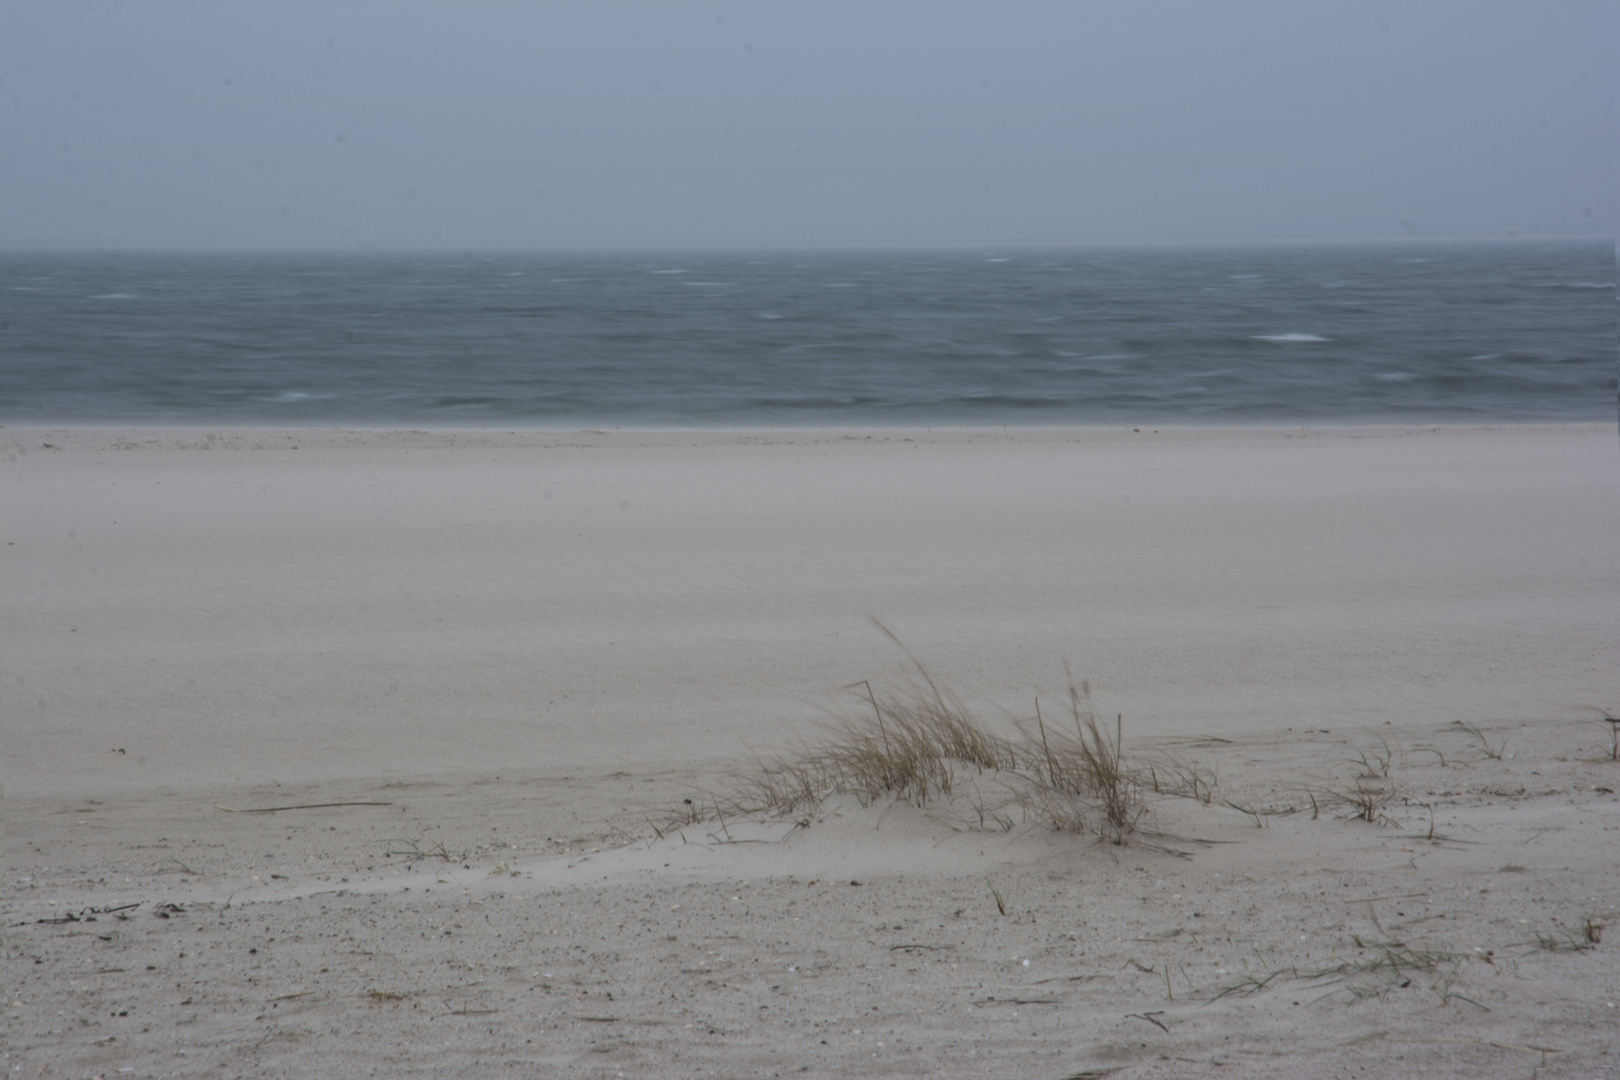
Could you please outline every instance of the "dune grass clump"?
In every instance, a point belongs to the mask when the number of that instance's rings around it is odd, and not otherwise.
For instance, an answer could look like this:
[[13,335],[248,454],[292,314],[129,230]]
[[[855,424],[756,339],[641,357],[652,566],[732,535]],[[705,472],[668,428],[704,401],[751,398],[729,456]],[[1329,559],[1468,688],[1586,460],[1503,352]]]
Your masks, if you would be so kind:
[[912,677],[895,692],[880,691],[867,679],[842,688],[847,696],[822,725],[820,737],[802,745],[797,752],[756,761],[754,768],[734,778],[729,794],[686,799],[670,822],[676,827],[735,816],[770,816],[804,825],[830,796],[852,796],[865,806],[887,798],[921,808],[947,806],[951,820],[969,828],[1010,830],[1022,824],[1095,835],[1120,845],[1136,830],[1150,794],[1186,798],[1211,806],[1216,782],[1213,772],[1162,751],[1128,760],[1123,752],[1123,718],[1117,715],[1111,733],[1092,708],[1088,682],[1069,679],[1067,716],[1055,715],[1036,698],[1032,715],[987,725],[954,693],[940,684],[895,634],[875,618],[870,621],[902,652],[912,669]]
[[980,828],[1010,829],[1021,823],[1036,823],[1064,831],[1093,832],[1113,843],[1123,843],[1143,813],[1144,778],[1127,767],[1122,751],[1122,720],[1117,718],[1114,733],[1105,732],[1089,704],[1089,687],[1070,685],[1069,717],[1050,725],[1038,702],[1031,720],[1012,720],[997,731],[975,717],[957,696],[942,688],[913,657],[917,679],[899,693],[883,694],[865,680],[844,689],[857,692],[862,705],[836,712],[825,726],[823,737],[794,754],[760,762],[752,772],[739,778],[729,799],[711,799],[715,814],[766,814],[787,818],[812,813],[826,798],[838,794],[852,795],[865,805],[888,797],[921,808],[943,801],[971,807]]

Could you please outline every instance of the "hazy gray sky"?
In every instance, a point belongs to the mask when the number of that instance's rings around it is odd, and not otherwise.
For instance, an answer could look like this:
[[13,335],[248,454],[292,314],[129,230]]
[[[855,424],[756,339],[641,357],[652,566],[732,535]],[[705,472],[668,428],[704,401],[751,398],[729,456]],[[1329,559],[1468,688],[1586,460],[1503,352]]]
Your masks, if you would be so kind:
[[1616,5],[1609,0],[1282,0],[981,3],[942,1],[455,3],[6,1],[0,8],[0,243],[266,247],[991,245],[1423,236],[1614,235],[1616,188]]

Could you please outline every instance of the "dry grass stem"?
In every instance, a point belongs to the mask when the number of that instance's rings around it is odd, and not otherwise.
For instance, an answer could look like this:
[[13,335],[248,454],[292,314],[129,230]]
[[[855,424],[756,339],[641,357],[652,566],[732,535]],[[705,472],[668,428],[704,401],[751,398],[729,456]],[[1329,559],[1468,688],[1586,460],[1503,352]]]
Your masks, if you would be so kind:
[[1503,760],[1506,744],[1504,739],[1500,741],[1493,747],[1481,729],[1458,720],[1459,725],[1466,731],[1478,739],[1481,745],[1481,749],[1486,759]]
[[1355,942],[1362,955],[1320,969],[1306,970],[1290,966],[1247,978],[1223,988],[1208,999],[1205,1005],[1231,995],[1248,996],[1262,991],[1278,980],[1311,984],[1310,989],[1328,989],[1328,996],[1343,990],[1351,1001],[1382,997],[1391,990],[1410,986],[1414,977],[1421,974],[1436,976],[1431,988],[1448,1004],[1455,999],[1486,1009],[1483,1005],[1454,991],[1468,955],[1444,949],[1414,948],[1399,942],[1364,942],[1356,936]]

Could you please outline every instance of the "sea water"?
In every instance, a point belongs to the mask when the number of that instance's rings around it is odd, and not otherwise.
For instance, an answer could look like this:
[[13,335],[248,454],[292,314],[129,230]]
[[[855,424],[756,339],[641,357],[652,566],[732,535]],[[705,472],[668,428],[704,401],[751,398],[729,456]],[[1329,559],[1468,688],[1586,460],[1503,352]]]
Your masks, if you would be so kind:
[[1010,251],[567,253],[0,253],[0,423],[495,426],[1515,422],[1613,420],[1616,416],[1615,251],[1609,243],[1519,243]]

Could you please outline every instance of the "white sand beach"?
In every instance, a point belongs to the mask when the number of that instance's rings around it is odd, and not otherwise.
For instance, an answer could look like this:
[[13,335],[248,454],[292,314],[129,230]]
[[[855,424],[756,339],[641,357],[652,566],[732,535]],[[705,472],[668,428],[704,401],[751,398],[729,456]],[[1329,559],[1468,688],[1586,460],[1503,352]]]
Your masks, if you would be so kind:
[[[1603,716],[1620,712],[1620,443],[1608,426],[495,431],[0,428],[0,689],[4,710],[5,1065],[21,1076],[1620,1076],[1620,769]],[[1121,846],[1019,820],[1005,828],[945,799],[922,808],[836,796],[804,820],[670,821],[763,755],[794,748],[861,683],[901,686],[909,663],[871,621],[876,617],[987,721],[1065,699],[1071,671],[1139,760],[1171,754],[1216,778],[1209,802],[1146,791],[1141,827]],[[1357,820],[1342,798],[1368,779],[1384,794],[1374,821]]]

